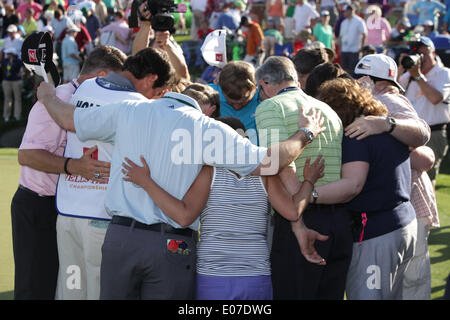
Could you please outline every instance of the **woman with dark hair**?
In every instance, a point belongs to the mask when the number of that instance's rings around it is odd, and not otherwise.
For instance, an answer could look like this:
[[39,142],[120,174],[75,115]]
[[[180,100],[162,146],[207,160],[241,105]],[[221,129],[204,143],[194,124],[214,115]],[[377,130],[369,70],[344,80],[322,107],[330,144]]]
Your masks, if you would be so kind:
[[[414,252],[417,223],[414,210],[410,202],[411,176],[409,153],[408,146],[400,142],[386,132],[359,140],[344,136],[342,144],[342,158],[341,179],[337,181],[318,187],[314,196],[316,203],[327,204],[346,203],[354,221],[353,232],[354,243],[352,259],[347,276],[346,293],[348,299],[402,299],[402,289],[403,275]],[[358,117],[371,115],[378,116],[387,114],[387,109],[368,90],[361,87],[357,81],[349,79],[336,79],[324,82],[320,87],[317,98],[326,103],[338,114],[345,128]]]
[[313,97],[315,97],[321,84],[328,80],[331,80],[340,77],[345,77],[351,79],[351,76],[344,70],[342,68],[339,64],[327,62],[328,63],[323,63],[315,67],[309,75],[306,82],[305,89],[305,93]]

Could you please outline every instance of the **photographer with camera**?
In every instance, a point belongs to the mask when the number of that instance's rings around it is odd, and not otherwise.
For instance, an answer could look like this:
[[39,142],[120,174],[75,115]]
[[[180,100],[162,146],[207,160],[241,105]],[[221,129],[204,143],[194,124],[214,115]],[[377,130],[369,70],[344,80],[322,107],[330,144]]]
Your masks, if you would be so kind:
[[[147,47],[158,48],[163,50],[168,54],[170,61],[176,72],[176,79],[185,79],[190,80],[189,71],[181,47],[177,44],[172,35],[175,31],[173,18],[170,14],[175,8],[172,1],[167,2],[159,0],[145,0],[139,4],[137,9],[138,21],[140,28],[136,35],[133,45],[132,51],[132,55]],[[129,22],[130,28],[135,27],[131,21]]]
[[402,54],[400,58],[399,75],[400,75],[399,82],[405,90],[405,95],[409,100],[417,112],[419,116],[427,122],[431,129],[431,137],[427,145],[435,152],[435,162],[433,167],[428,173],[434,185],[436,177],[439,171],[439,166],[447,151],[448,147],[446,128],[450,120],[450,107],[448,103],[450,96],[450,69],[443,66],[441,62],[437,60],[435,49],[433,42],[427,37],[416,35],[411,37],[409,43],[410,51],[409,55]]

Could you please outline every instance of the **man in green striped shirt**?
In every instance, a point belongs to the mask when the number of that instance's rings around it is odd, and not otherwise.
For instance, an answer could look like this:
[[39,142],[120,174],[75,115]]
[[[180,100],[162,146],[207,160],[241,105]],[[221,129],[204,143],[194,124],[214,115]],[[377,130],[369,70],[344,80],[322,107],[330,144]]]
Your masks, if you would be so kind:
[[[295,231],[291,229],[291,223],[275,213],[275,222],[271,255],[272,263],[272,279],[275,299],[343,299],[346,275],[351,258],[352,240],[349,220],[345,206],[339,205],[316,205],[313,201],[304,212],[298,223],[329,237],[325,242],[316,242],[316,250],[326,261],[326,267],[322,264],[312,264],[301,254]],[[328,105],[305,94],[299,87],[296,69],[292,61],[285,57],[269,57],[256,72],[256,78],[261,96],[264,100],[256,109],[255,117],[261,146],[268,146],[287,139],[296,131],[300,107],[306,112],[319,109],[324,117],[326,130],[309,144],[295,161],[290,170],[280,173],[288,191],[294,193],[300,186],[299,180],[303,182],[303,168],[308,157],[313,161],[321,154],[325,160],[324,177],[317,181],[317,185],[323,185],[340,179],[341,163],[341,145],[343,133],[342,123],[338,116]],[[292,169],[296,170],[298,176],[292,175]]]

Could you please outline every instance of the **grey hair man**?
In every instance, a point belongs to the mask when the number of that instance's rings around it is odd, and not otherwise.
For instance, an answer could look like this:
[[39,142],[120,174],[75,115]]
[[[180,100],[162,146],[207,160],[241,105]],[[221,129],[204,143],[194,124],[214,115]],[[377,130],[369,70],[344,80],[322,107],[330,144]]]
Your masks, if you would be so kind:
[[[292,223],[275,213],[271,258],[272,266],[272,277],[275,299],[343,299],[344,294],[346,273],[351,259],[352,242],[348,216],[344,207],[332,205],[318,206],[313,203],[308,206],[299,221]],[[295,193],[301,185],[303,168],[308,158],[312,159],[322,154],[325,161],[324,177],[318,180],[317,185],[322,185],[340,179],[341,159],[341,145],[343,133],[342,123],[337,114],[327,105],[305,94],[298,86],[297,72],[292,61],[284,57],[270,57],[256,70],[256,80],[261,92],[268,97],[257,108],[255,117],[260,136],[261,145],[270,146],[276,131],[280,141],[287,139],[296,129],[296,122],[300,106],[308,112],[312,110],[320,110],[324,117],[326,129],[321,135],[309,137],[312,141],[295,161],[293,166],[283,170],[280,175],[289,192]],[[311,253],[306,250],[304,244],[308,235],[303,231],[305,226],[330,237],[317,245],[317,251],[323,261],[313,261],[309,258]],[[339,252],[339,259],[334,253]],[[340,276],[331,277],[333,273]],[[323,268],[325,260],[327,267]]]

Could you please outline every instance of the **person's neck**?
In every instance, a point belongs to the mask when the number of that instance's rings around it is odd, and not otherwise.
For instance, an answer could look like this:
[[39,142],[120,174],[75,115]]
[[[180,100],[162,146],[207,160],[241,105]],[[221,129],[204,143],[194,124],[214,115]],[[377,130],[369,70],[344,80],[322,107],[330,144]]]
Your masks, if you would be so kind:
[[285,81],[281,83],[278,86],[274,86],[274,88],[277,93],[287,88],[292,87],[298,87],[296,82],[292,81]]

